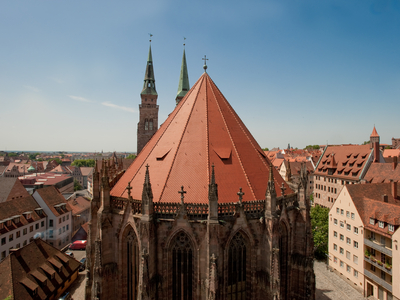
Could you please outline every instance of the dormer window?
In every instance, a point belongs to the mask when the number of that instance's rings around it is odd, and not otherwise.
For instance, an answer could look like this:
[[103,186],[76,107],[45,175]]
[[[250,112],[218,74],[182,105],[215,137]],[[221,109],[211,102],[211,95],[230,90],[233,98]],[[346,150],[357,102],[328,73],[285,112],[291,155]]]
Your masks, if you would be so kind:
[[1,231],[4,227],[4,223],[2,221],[0,224],[0,229]]
[[394,225],[388,224],[388,229],[390,232],[394,232]]
[[20,216],[17,216],[13,218],[13,222],[16,224],[20,223]]
[[7,228],[8,227],[12,226],[12,220],[7,220],[6,223]]
[[24,216],[26,220],[28,220],[32,219],[32,212],[28,211],[30,212],[27,212],[23,213]]
[[380,221],[378,223],[379,228],[384,228],[384,222]]
[[375,219],[371,218],[370,219],[370,223],[371,225],[375,225]]

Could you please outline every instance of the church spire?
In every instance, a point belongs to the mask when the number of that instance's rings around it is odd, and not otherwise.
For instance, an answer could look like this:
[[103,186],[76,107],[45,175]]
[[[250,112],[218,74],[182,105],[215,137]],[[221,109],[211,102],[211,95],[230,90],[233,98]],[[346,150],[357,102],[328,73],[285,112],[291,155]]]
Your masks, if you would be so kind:
[[151,49],[151,45],[150,43],[148,58],[147,62],[145,75],[144,80],[144,84],[143,89],[141,93],[141,95],[157,95],[156,89],[155,86],[155,79],[153,67],[152,54]]
[[176,98],[176,104],[178,104],[184,97],[189,90],[190,88],[188,76],[187,65],[186,60],[185,49],[184,47],[183,54],[179,82],[178,90]]

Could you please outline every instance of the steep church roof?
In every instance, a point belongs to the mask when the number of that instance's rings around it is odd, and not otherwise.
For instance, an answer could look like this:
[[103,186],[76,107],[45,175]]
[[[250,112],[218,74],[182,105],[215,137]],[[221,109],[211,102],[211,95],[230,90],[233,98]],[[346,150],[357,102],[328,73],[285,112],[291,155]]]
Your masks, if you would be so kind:
[[[154,202],[180,202],[180,196],[178,192],[182,185],[187,192],[184,201],[190,203],[208,203],[208,186],[210,182],[212,165],[214,164],[216,181],[218,185],[218,198],[220,203],[237,202],[239,187],[244,192],[243,201],[257,200],[264,199],[269,179],[270,162],[256,141],[207,73],[204,73],[150,140],[111,191],[111,196],[129,198],[126,188],[130,181],[132,189],[131,194],[133,199],[141,199],[146,170],[146,165],[149,165],[150,179],[154,198]],[[276,170],[272,167],[277,196],[281,195],[280,187],[285,184],[285,195],[292,192]]]

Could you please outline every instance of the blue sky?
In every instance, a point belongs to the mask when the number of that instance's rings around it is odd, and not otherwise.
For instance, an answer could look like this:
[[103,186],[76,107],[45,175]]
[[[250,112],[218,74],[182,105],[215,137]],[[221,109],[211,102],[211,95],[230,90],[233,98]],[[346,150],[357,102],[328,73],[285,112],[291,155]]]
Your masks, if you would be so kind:
[[136,151],[136,136],[140,98],[149,46],[149,33],[153,34],[152,49],[161,124],[174,108],[183,49],[183,37],[186,37],[186,52],[190,84],[194,84],[201,75],[204,55],[208,57],[208,73],[242,119],[262,147],[286,147],[289,142],[294,147],[302,148],[308,144],[361,143],[368,139],[375,123],[382,143],[391,143],[391,137],[400,137],[400,0],[309,1],[305,0],[219,1],[169,1],[163,0],[131,1],[19,0],[0,2],[0,125],[1,129],[0,150],[83,151]]

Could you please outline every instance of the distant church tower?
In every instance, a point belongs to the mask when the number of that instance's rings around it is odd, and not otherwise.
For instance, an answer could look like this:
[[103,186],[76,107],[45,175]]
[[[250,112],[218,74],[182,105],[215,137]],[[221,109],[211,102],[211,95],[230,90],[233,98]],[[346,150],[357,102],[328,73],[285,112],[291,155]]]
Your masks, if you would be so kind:
[[151,49],[151,43],[150,45],[145,76],[143,89],[141,93],[141,103],[139,106],[139,120],[137,132],[137,153],[138,155],[143,148],[151,138],[158,128],[158,114],[159,106],[157,105],[157,101],[158,95],[156,91],[155,84],[155,78],[153,69],[153,65]]
[[189,81],[188,76],[187,66],[185,53],[185,49],[184,48],[183,55],[181,69],[180,75],[179,82],[178,90],[176,98],[176,105],[183,99],[186,94],[190,89]]

